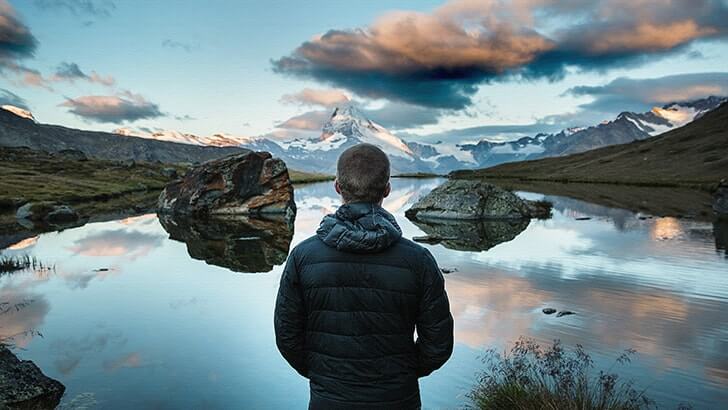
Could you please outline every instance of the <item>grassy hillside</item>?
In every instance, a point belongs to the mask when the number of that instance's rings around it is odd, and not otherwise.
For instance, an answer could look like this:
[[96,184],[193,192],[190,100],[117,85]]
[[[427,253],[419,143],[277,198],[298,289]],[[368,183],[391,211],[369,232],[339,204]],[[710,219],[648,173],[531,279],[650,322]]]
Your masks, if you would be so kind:
[[71,155],[53,154],[21,148],[12,148],[0,147],[0,209],[11,212],[14,207],[25,202],[53,202],[73,205],[94,202],[102,202],[134,194],[135,198],[132,202],[137,202],[139,195],[150,192],[155,196],[171,178],[163,173],[165,168],[181,171],[181,168],[172,168],[168,165],[149,163],[125,163],[92,159],[80,160]]
[[660,186],[683,186],[708,187],[728,176],[728,102],[699,119],[685,126],[656,137],[621,145],[616,145],[567,156],[504,164],[490,168],[477,170],[457,171],[450,175],[454,178],[492,178],[572,182],[609,183]]

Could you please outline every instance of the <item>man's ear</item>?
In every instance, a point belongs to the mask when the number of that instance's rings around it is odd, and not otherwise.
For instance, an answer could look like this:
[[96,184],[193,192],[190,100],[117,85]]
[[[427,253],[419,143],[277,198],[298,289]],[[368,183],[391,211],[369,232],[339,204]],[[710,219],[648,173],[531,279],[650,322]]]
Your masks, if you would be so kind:
[[391,192],[391,184],[392,183],[388,182],[385,188],[385,189],[383,197],[384,198],[388,197]]
[[334,183],[334,187],[337,194],[341,195],[341,189],[340,187],[337,179],[335,179]]

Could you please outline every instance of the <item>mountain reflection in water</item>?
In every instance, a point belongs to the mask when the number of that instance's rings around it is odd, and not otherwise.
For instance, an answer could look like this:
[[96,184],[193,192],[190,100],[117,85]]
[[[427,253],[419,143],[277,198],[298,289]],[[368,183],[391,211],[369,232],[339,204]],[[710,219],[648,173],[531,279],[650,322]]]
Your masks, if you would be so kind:
[[[174,225],[150,215],[92,224],[60,232],[46,233],[3,250],[4,255],[31,255],[56,268],[52,273],[21,272],[0,277],[0,302],[28,303],[24,309],[0,315],[0,336],[14,336],[20,358],[32,360],[46,373],[67,385],[65,404],[77,397],[92,396],[100,408],[305,408],[309,385],[286,364],[276,350],[272,325],[273,306],[287,250],[313,234],[324,215],[335,211],[339,203],[331,182],[297,186],[295,231],[279,230],[280,225],[233,226],[196,222]],[[424,408],[461,408],[468,402],[465,395],[483,366],[479,359],[486,348],[505,349],[522,334],[545,344],[558,338],[566,345],[582,344],[600,367],[608,366],[623,349],[635,348],[638,352],[630,366],[614,369],[644,388],[665,408],[675,408],[678,402],[690,403],[696,410],[716,408],[728,401],[728,272],[726,223],[709,220],[658,217],[559,196],[550,191],[548,195],[520,192],[527,199],[547,199],[554,203],[554,217],[503,230],[477,226],[462,231],[464,240],[427,246],[442,267],[458,269],[445,277],[455,323],[454,357],[441,369],[421,381]],[[444,230],[447,236],[454,227],[416,225],[402,216],[405,210],[443,180],[394,179],[392,193],[382,205],[396,216],[406,238]],[[576,315],[558,318],[540,313],[543,307],[572,310]],[[236,270],[266,272],[253,275],[238,275]]]

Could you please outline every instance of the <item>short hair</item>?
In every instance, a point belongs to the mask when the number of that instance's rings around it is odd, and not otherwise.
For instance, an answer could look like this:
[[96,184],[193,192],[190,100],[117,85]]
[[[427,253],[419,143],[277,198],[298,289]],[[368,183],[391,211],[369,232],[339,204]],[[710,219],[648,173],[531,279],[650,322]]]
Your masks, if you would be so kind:
[[390,177],[390,163],[386,154],[377,146],[365,143],[356,145],[345,150],[340,156],[337,163],[337,179],[341,194],[345,202],[364,202],[377,203],[382,200]]

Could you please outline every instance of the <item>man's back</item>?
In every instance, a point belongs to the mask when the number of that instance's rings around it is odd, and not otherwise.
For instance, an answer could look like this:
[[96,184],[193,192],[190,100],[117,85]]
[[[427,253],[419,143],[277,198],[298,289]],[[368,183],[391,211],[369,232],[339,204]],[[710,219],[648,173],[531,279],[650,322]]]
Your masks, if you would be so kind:
[[[284,356],[298,372],[311,380],[311,408],[417,408],[420,403],[418,378],[427,375],[444,364],[452,352],[452,321],[442,275],[430,253],[419,245],[403,238],[394,218],[378,205],[366,203],[356,203],[341,206],[336,214],[325,218],[316,236],[305,240],[292,251],[282,278],[276,308],[275,326],[278,346]],[[416,326],[419,340],[413,340]]]

